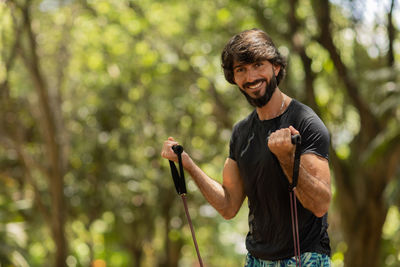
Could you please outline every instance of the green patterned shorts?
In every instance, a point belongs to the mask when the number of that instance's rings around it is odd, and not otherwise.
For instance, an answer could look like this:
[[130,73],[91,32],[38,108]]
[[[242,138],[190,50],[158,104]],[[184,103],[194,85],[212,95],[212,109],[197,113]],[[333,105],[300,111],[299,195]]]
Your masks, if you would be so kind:
[[[246,260],[245,267],[296,267],[296,261],[294,257],[288,259],[275,261],[261,260],[256,258],[249,254],[247,254]],[[302,254],[301,255],[301,267],[331,267],[329,256],[313,252],[307,252]]]

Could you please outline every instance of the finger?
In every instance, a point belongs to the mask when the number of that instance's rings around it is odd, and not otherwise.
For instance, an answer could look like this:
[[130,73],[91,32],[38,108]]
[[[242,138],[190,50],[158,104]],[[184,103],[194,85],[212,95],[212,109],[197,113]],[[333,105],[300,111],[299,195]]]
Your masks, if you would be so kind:
[[269,138],[269,143],[272,145],[282,145],[286,143],[290,142],[291,134],[290,130],[287,128],[282,128],[284,129],[280,129],[272,133]]
[[289,128],[282,128],[275,132],[277,137],[278,138],[282,140],[285,140],[291,136],[291,130],[290,132]]
[[176,145],[178,145],[180,144],[176,141],[175,140],[173,137],[169,137],[167,142],[168,142],[169,145],[171,150],[172,150],[172,147]]
[[291,136],[291,132],[290,128],[286,128],[282,130],[284,130],[284,136],[286,137],[290,136],[289,137]]
[[288,128],[286,128],[284,132],[284,138],[285,144],[291,143],[291,135],[292,137],[291,130]]
[[168,137],[168,139],[164,142],[165,146],[167,146],[171,148],[172,146],[180,144],[172,137]]
[[301,133],[292,126],[289,126],[289,128],[292,136],[293,135],[299,134]]
[[171,146],[178,145],[178,142],[175,141],[173,137],[169,137],[168,139],[164,141],[163,147],[161,152],[161,156],[168,159],[174,159],[176,156]]
[[164,148],[161,152],[161,156],[166,159],[175,161],[177,159],[177,155],[175,153],[172,149],[172,146],[168,146]]

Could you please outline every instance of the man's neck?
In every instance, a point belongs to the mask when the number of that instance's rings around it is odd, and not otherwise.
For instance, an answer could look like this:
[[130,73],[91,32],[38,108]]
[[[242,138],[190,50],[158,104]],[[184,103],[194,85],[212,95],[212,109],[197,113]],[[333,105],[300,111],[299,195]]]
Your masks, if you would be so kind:
[[262,107],[258,107],[257,106],[256,111],[260,120],[267,120],[272,119],[280,115],[285,109],[288,97],[283,94],[279,89],[278,87],[277,87],[270,100],[267,104]]

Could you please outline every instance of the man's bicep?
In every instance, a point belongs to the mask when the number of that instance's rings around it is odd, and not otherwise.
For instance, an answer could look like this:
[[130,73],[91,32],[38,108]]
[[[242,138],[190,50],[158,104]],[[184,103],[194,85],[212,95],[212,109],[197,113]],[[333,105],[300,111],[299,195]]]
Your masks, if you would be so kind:
[[232,158],[227,158],[224,165],[223,174],[223,186],[229,195],[230,200],[232,205],[238,210],[242,204],[245,197],[243,179],[242,181],[237,163]]
[[319,155],[312,153],[306,153],[301,156],[301,166],[310,174],[325,184],[330,187],[330,174],[329,161],[325,158]]

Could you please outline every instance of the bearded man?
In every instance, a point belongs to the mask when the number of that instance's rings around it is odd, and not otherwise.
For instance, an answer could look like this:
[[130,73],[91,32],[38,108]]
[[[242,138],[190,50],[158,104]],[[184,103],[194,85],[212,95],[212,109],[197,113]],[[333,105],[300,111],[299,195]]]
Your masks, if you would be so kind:
[[[229,155],[224,163],[222,184],[211,178],[198,167],[187,153],[183,151],[182,158],[183,166],[189,173],[208,202],[226,219],[231,219],[236,215],[247,196],[249,207],[249,231],[246,238],[246,247],[248,251],[245,267],[272,266],[295,266],[295,260],[288,190],[292,180],[295,147],[291,141],[293,135],[300,135],[302,139],[298,183],[294,190],[298,200],[297,204],[301,266],[330,266],[330,243],[327,231],[327,213],[331,198],[329,159],[329,133],[322,121],[311,108],[283,93],[278,87],[285,74],[286,62],[268,35],[262,30],[254,29],[244,31],[232,37],[226,45],[221,56],[223,69],[226,80],[230,83],[237,85],[248,101],[255,108],[247,117],[235,124],[231,135]],[[161,153],[162,157],[176,162],[177,158],[171,147],[180,144],[170,136],[164,143]]]

